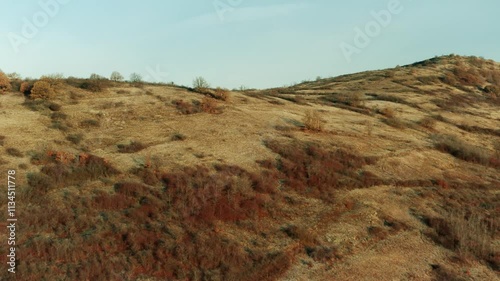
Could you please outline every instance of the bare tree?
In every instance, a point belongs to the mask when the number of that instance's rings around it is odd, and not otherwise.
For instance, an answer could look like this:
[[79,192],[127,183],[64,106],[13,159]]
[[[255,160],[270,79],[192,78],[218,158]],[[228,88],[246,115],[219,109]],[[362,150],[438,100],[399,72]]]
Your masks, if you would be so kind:
[[136,73],[132,73],[130,76],[130,82],[137,83],[142,82],[142,76],[140,74]]
[[196,77],[193,81],[193,87],[196,88],[209,88],[210,86],[206,80],[202,77]]
[[10,73],[6,74],[9,79],[12,80],[19,80],[21,79],[21,75],[15,72]]
[[110,80],[114,81],[119,82],[124,80],[124,78],[119,72],[115,71],[111,73]]
[[91,74],[89,79],[94,80],[102,80],[106,79],[106,78],[98,74],[94,73]]

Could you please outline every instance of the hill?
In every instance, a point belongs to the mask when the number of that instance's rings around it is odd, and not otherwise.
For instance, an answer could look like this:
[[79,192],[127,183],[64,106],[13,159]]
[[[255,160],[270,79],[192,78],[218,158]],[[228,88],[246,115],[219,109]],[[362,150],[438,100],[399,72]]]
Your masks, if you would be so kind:
[[[8,171],[15,171],[17,280],[499,280],[500,252],[499,226],[500,208],[500,63],[479,58],[450,55],[391,69],[359,73],[301,83],[290,87],[261,90],[234,91],[141,83],[115,82],[100,78],[88,79],[46,77],[34,88],[35,81],[10,80],[14,89],[0,96],[0,168],[6,180]],[[7,264],[9,252],[7,242],[0,247],[0,262]],[[0,218],[3,229],[9,225],[5,211]],[[1,280],[11,280],[12,274],[3,270]],[[7,194],[0,207],[7,211]],[[0,239],[7,241],[9,233],[1,232]]]

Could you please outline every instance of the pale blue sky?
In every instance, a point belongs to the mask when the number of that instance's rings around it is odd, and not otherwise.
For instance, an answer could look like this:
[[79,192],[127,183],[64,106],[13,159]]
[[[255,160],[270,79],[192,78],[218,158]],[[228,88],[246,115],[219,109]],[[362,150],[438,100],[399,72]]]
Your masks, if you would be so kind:
[[[46,0],[36,1],[2,0],[0,4],[0,69],[6,72],[17,72],[29,77],[38,77],[43,74],[62,73],[66,76],[88,77],[92,72],[108,77],[115,69],[127,77],[133,72],[138,72],[150,80],[190,85],[195,76],[203,76],[213,85],[231,88],[242,86],[260,88],[275,87],[321,76],[326,77],[367,70],[392,67],[446,54],[475,55],[500,61],[500,16],[500,2],[496,0],[470,1],[458,0],[426,1],[399,0],[402,12],[392,15],[388,25],[375,32],[370,42],[347,60],[340,46],[343,42],[355,47],[356,26],[362,30],[374,19],[370,13],[388,9],[389,0],[375,1],[371,0],[345,1],[319,0],[315,1],[295,0],[288,1],[276,0],[259,1],[245,0],[145,0],[141,1],[117,0]],[[27,38],[22,31],[26,23],[24,19],[40,27]],[[50,16],[39,3],[57,3],[58,9]],[[44,25],[44,14],[49,19]],[[219,3],[219,11],[213,4]]]

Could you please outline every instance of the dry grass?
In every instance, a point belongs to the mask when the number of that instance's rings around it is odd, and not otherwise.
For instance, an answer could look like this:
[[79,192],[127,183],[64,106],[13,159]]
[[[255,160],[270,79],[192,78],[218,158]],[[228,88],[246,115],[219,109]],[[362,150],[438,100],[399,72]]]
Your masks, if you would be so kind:
[[482,165],[496,164],[492,160],[492,156],[488,152],[488,151],[480,147],[469,144],[461,140],[455,136],[449,135],[433,135],[432,139],[436,148],[441,151],[448,153],[459,159],[475,163],[484,164]]
[[436,119],[427,116],[418,121],[418,125],[422,126],[423,127],[431,130],[434,129],[434,128],[436,124]]
[[449,249],[457,251],[464,258],[476,257],[489,263],[496,263],[495,267],[499,267],[500,263],[495,260],[495,255],[500,254],[500,250],[494,245],[493,238],[498,228],[496,220],[492,219],[489,220],[479,213],[468,213],[463,210],[454,210],[446,212],[445,218],[435,218],[429,219],[429,225],[435,229],[435,233],[429,234],[434,240]]

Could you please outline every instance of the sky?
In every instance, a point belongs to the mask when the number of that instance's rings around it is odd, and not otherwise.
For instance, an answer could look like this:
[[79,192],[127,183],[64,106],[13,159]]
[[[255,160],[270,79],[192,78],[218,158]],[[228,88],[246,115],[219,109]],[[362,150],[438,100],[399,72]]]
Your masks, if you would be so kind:
[[151,82],[170,82],[191,87],[194,77],[203,76],[213,87],[238,88],[266,88],[286,86],[306,80],[312,80],[319,76],[324,78],[369,70],[389,68],[447,54],[472,55],[500,61],[500,16],[500,0],[438,0],[360,0],[356,1],[306,0],[145,0],[141,1],[119,0],[1,0],[0,5],[0,69],[7,73],[16,72],[25,77],[37,78],[43,75],[60,73],[65,76],[88,77],[93,73],[108,77],[116,70],[128,78],[131,73],[138,73]]

